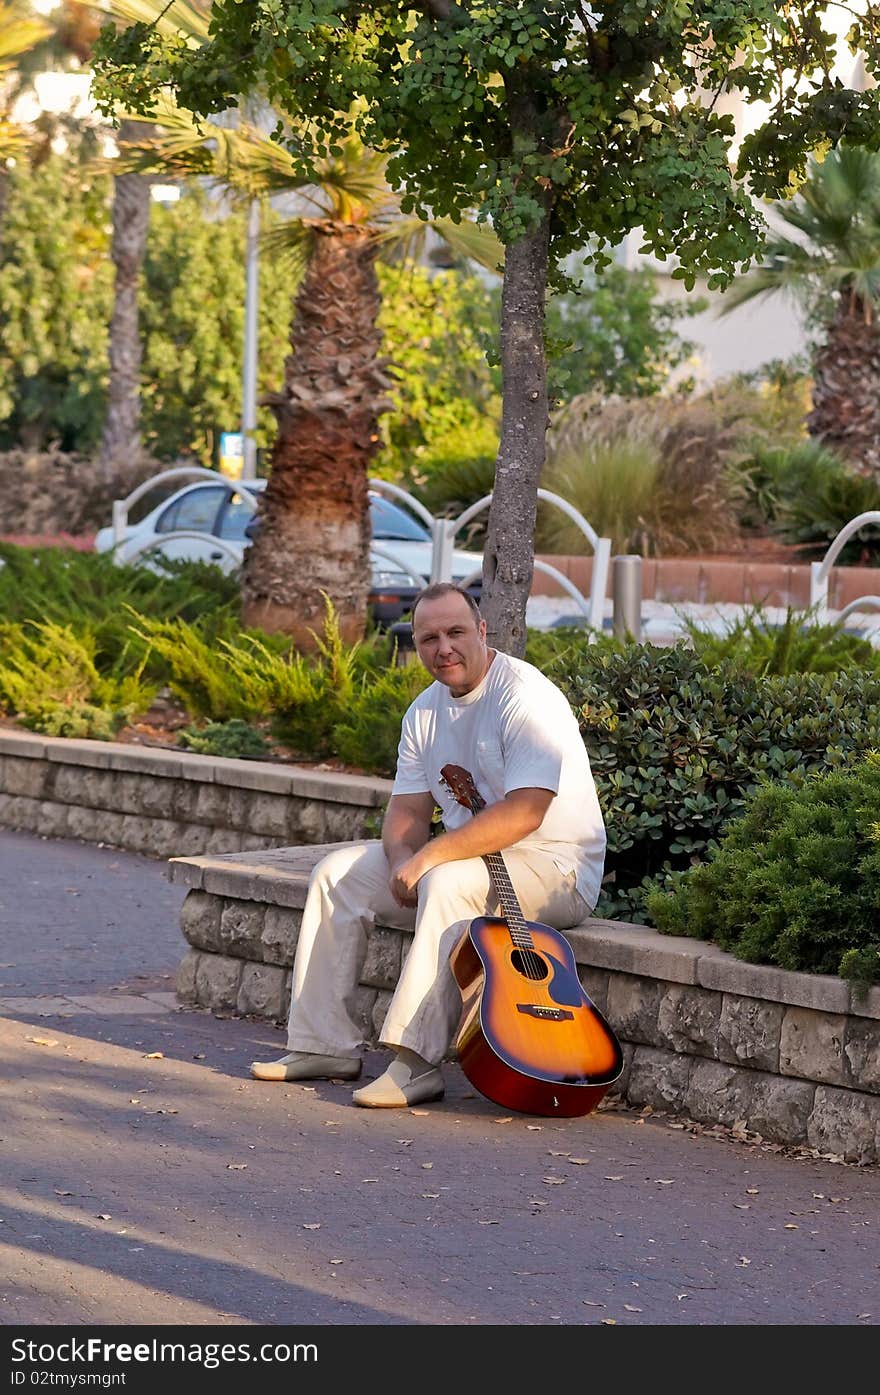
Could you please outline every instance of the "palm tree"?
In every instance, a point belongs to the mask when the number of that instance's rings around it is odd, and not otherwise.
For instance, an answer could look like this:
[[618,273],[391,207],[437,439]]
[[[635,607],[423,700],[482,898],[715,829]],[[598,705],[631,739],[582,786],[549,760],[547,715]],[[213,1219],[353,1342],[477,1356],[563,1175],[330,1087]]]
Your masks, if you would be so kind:
[[724,312],[760,295],[786,291],[802,303],[822,325],[823,338],[813,354],[813,402],[806,423],[810,435],[838,453],[862,474],[880,474],[880,155],[843,144],[822,161],[811,163],[808,178],[793,201],[774,204],[773,209],[799,237],[771,236],[766,244],[764,264],[750,272],[725,297]]
[[[111,255],[115,270],[114,301],[108,340],[109,365],[108,398],[99,458],[105,472],[137,461],[141,453],[140,412],[140,374],[142,350],[139,328],[138,294],[148,235],[151,179],[133,170],[114,172]],[[203,42],[207,36],[210,0],[174,0],[166,6],[146,0],[107,0],[91,8],[107,17],[124,23],[147,22],[155,25],[159,32],[181,32],[194,44]],[[148,139],[149,124],[122,118],[116,139],[123,150],[129,143]]]
[[[269,481],[260,503],[260,529],[245,556],[242,580],[242,620],[249,626],[290,634],[302,648],[312,647],[323,629],[329,597],[344,637],[350,641],[363,635],[369,586],[368,469],[380,446],[379,416],[391,407],[392,367],[382,355],[377,258],[413,256],[426,236],[426,224],[403,214],[385,179],[386,158],[365,149],[353,132],[307,182],[289,151],[244,121],[234,129],[202,125],[163,98],[156,112],[157,131],[147,145],[131,147],[124,157],[127,167],[164,172],[166,177],[202,176],[240,200],[295,194],[299,210],[264,240],[291,253],[298,280],[283,387],[262,402],[273,409],[277,422]],[[501,258],[501,246],[487,229],[443,219],[430,225],[457,253],[495,269]]]

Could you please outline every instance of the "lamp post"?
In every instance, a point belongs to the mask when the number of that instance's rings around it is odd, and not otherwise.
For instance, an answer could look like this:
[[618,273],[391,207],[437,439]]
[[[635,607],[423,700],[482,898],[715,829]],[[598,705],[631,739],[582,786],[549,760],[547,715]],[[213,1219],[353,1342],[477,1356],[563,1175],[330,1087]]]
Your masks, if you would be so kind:
[[242,479],[256,479],[256,405],[258,326],[258,249],[260,226],[260,200],[252,199],[249,206],[246,240],[246,274],[244,348],[243,352],[241,429],[243,457]]

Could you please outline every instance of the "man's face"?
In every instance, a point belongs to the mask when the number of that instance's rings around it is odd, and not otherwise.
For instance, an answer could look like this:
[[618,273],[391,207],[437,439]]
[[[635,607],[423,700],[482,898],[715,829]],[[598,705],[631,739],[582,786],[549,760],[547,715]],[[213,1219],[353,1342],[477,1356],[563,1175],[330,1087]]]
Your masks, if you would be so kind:
[[459,697],[471,691],[480,683],[488,668],[488,653],[485,621],[479,621],[465,599],[451,592],[436,599],[421,601],[414,612],[413,637],[419,658],[432,677],[449,688],[453,696]]

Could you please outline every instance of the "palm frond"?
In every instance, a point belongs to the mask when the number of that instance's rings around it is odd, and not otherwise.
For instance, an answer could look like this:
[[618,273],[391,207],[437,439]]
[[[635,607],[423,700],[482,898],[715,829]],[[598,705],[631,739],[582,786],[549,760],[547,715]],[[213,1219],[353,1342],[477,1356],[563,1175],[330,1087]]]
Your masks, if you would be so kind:
[[171,0],[171,4],[163,4],[161,0],[101,0],[90,7],[110,18],[154,26],[159,34],[183,33],[190,39],[200,44],[206,42],[208,35],[211,0]]
[[15,64],[17,59],[29,52],[52,32],[52,26],[42,19],[22,13],[21,7],[13,1],[0,4],[0,73],[8,72]]

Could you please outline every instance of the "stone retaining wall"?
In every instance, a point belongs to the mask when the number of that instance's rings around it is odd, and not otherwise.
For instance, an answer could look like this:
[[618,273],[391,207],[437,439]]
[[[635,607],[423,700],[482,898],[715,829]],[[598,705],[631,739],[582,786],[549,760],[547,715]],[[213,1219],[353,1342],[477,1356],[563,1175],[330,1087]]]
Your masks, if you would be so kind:
[[98,741],[52,738],[7,731],[0,733],[0,826],[52,837],[71,837],[158,857],[232,852],[373,836],[391,788],[391,781],[258,761],[216,758],[185,752]]
[[[680,1114],[702,1122],[742,1126],[773,1142],[808,1146],[861,1163],[880,1162],[880,987],[860,996],[840,978],[796,973],[744,963],[712,945],[625,923],[591,919],[568,933],[584,987],[611,1023],[624,1045],[625,1067],[616,1091],[627,1103]],[[290,974],[310,870],[329,847],[311,846],[224,857],[174,858],[169,865],[171,879],[190,887],[182,908],[181,927],[189,947],[179,969],[178,996],[191,1005],[285,1023],[289,1004]],[[373,927],[355,1006],[367,1041],[376,1043],[410,938],[408,932],[381,926]]]

